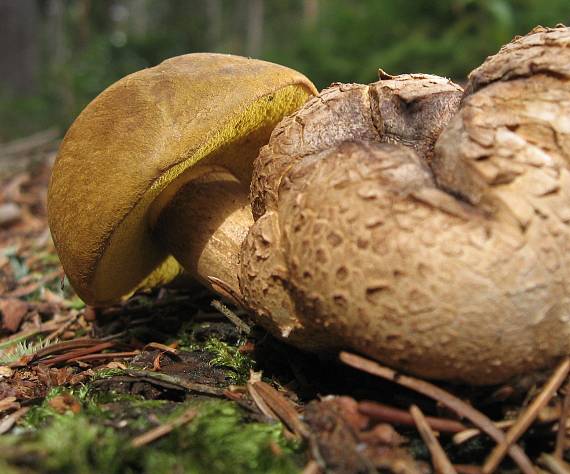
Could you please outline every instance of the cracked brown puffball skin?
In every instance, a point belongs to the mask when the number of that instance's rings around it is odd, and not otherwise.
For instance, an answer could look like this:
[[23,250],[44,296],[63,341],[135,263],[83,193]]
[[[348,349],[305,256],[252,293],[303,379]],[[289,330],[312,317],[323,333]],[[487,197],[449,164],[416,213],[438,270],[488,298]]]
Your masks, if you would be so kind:
[[311,350],[349,348],[406,371],[426,377],[475,384],[499,383],[520,374],[550,366],[570,351],[570,29],[561,27],[550,29],[539,28],[507,45],[470,74],[465,95],[457,85],[433,76],[414,75],[391,77],[381,74],[381,81],[368,86],[335,84],[278,125],[258,157],[251,185],[252,208],[256,221],[242,245],[240,284],[244,299],[261,324],[280,337]]

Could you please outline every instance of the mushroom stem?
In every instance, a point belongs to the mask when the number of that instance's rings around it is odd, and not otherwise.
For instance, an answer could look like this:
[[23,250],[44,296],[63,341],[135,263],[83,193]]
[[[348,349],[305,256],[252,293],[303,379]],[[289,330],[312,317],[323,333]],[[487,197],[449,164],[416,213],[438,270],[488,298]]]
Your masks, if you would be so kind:
[[[240,294],[237,276],[239,272],[239,257],[241,245],[253,223],[251,208],[248,197],[248,186],[239,180],[225,168],[214,166],[203,166],[193,171],[190,177],[184,178],[164,193],[157,201],[152,211],[151,223],[154,237],[160,241],[187,271],[207,286],[212,288],[210,277],[221,280],[237,294]],[[226,294],[225,292],[216,286],[215,291]]]

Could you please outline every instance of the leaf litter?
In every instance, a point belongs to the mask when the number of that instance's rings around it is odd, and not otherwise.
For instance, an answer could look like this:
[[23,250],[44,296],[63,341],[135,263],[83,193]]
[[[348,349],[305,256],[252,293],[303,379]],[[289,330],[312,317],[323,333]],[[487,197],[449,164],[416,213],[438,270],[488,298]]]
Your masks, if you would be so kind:
[[317,357],[281,344],[255,325],[243,311],[203,289],[165,289],[137,295],[124,304],[102,309],[86,308],[65,279],[47,229],[45,199],[56,144],[32,152],[25,150],[14,170],[0,164],[0,207],[9,218],[0,219],[0,473],[244,472],[307,473],[399,472],[404,473],[445,472],[568,472],[568,412],[570,408],[569,361],[563,360],[557,368],[498,387],[473,388],[433,383],[400,374],[357,355],[345,353]]

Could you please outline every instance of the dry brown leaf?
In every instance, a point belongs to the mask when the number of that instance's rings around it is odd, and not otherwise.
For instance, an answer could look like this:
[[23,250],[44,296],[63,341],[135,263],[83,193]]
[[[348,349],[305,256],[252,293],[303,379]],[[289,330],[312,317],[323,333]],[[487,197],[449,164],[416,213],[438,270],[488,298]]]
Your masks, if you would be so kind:
[[28,310],[28,303],[15,298],[7,298],[9,299],[0,300],[0,311],[2,314],[2,325],[4,329],[10,332],[14,332],[17,331],[22,321]]
[[81,405],[72,395],[68,394],[62,394],[54,397],[48,401],[48,404],[57,412],[61,414],[70,411],[75,414],[79,413],[81,410]]

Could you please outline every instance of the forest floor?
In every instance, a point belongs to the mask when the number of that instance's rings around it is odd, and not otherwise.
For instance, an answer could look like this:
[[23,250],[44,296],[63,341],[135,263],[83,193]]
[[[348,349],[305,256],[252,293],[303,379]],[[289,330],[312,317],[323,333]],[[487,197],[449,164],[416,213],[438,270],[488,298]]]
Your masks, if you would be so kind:
[[166,289],[139,294],[121,305],[95,310],[82,304],[65,278],[51,240],[46,219],[46,190],[57,144],[51,132],[0,148],[0,473],[283,473],[462,472],[468,474],[491,470],[535,472],[539,469],[555,473],[569,472],[564,457],[569,397],[564,389],[570,363],[564,361],[554,370],[499,387],[473,388],[434,384],[393,373],[380,365],[349,353],[327,358],[307,354],[280,343],[252,323],[242,310],[225,306],[216,296],[198,287],[185,290]]

